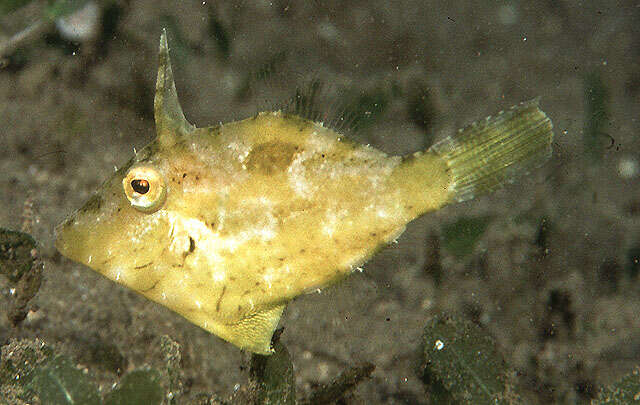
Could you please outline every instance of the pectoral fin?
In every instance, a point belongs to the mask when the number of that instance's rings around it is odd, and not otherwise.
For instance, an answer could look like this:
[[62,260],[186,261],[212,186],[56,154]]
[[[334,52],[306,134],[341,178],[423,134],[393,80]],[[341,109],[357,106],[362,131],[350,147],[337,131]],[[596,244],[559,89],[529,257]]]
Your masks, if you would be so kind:
[[242,349],[250,351],[257,354],[265,355],[269,355],[273,353],[271,346],[271,339],[284,309],[287,304],[281,304],[260,312],[255,313],[235,323],[226,325],[214,332],[219,336]]

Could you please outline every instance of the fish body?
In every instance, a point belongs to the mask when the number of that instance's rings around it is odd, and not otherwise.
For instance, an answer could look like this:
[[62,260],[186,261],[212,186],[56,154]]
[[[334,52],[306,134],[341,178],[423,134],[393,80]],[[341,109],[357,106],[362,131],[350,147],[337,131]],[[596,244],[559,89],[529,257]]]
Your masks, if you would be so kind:
[[506,180],[545,161],[551,153],[551,123],[534,101],[469,127],[424,151],[405,158],[388,155],[371,147],[355,143],[322,124],[280,111],[264,112],[245,120],[207,128],[196,128],[185,119],[179,104],[169,60],[166,34],[162,34],[155,102],[156,139],[140,151],[111,177],[88,202],[56,228],[56,246],[63,255],[88,266],[106,276],[175,311],[197,325],[245,350],[261,354],[271,354],[270,340],[286,304],[298,295],[335,283],[352,273],[380,248],[399,237],[408,222],[425,213],[494,189]]

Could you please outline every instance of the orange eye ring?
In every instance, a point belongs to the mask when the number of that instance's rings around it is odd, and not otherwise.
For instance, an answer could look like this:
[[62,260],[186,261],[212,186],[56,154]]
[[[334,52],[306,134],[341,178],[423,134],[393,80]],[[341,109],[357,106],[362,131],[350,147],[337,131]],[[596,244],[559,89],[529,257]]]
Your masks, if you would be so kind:
[[123,187],[126,197],[134,208],[142,212],[150,213],[155,211],[162,207],[166,199],[166,185],[162,175],[156,168],[148,165],[138,165],[130,168],[123,180]]

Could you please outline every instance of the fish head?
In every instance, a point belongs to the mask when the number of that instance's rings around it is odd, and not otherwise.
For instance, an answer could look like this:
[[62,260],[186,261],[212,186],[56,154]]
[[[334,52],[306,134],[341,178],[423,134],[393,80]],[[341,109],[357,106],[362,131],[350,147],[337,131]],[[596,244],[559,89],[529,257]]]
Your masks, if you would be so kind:
[[56,228],[56,247],[62,255],[88,266],[109,278],[144,294],[157,285],[174,263],[176,239],[172,235],[176,213],[182,213],[180,188],[174,180],[170,185],[171,171],[175,169],[176,154],[190,162],[184,147],[188,137],[196,128],[185,119],[178,99],[169,58],[166,32],[162,33],[160,44],[159,64],[154,103],[156,138],[139,152],[124,166],[117,170],[83,206]]
[[138,291],[146,291],[158,282],[164,267],[160,262],[162,251],[168,248],[171,242],[171,221],[167,213],[168,205],[167,162],[161,158],[149,156],[154,148],[152,143],[121,169],[117,170],[81,208],[75,212],[56,228],[56,238],[55,245],[61,254],[77,262],[84,264],[111,279]]

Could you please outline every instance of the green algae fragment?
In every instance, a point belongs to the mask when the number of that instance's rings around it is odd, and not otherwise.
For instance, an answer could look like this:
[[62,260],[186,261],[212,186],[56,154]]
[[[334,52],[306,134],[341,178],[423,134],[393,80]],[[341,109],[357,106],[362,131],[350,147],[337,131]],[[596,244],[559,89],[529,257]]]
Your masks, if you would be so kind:
[[32,340],[12,340],[7,344],[1,347],[2,354],[0,364],[0,385],[10,385],[23,386],[27,384],[31,381],[31,375],[34,369],[45,362],[53,356],[53,350],[42,341],[38,339]]
[[0,273],[5,275],[9,279],[12,290],[11,304],[7,315],[13,326],[19,325],[26,317],[31,307],[30,302],[40,289],[43,276],[43,266],[37,251],[37,243],[29,234],[0,228]]
[[7,345],[1,347],[0,376],[0,399],[4,399],[9,404],[31,404],[36,402],[35,393],[26,388],[29,383],[30,383],[34,369],[40,366],[53,356],[53,350],[42,341],[38,339],[29,340],[25,339],[17,340],[12,338]]
[[275,353],[269,356],[253,354],[251,361],[250,378],[255,387],[254,403],[258,404],[273,405],[277,404],[288,405],[293,405],[296,403],[295,398],[295,378],[289,353],[284,345],[277,340],[273,345]]
[[150,405],[161,404],[164,396],[164,391],[160,382],[161,378],[160,374],[157,370],[149,369],[135,370],[125,375],[122,380],[118,385],[107,397],[104,403],[106,405],[134,405],[143,404]]
[[22,275],[32,267],[34,259],[31,253],[32,250],[36,248],[36,241],[28,234],[21,232],[0,228],[0,273],[4,274],[12,283],[16,283],[21,279]]
[[473,251],[477,243],[486,230],[487,227],[491,220],[491,217],[486,216],[482,217],[464,217],[460,218],[455,222],[444,226],[442,230],[442,246],[450,253],[460,258],[470,255]]
[[492,338],[474,324],[448,316],[438,316],[429,321],[424,330],[423,365],[423,379],[431,395],[431,403],[494,404],[520,403],[508,390],[506,382],[507,367]]
[[33,373],[33,377],[27,388],[36,393],[40,399],[41,403],[52,405],[98,405],[102,403],[96,387],[89,379],[87,375],[81,370],[75,367],[66,357],[58,355],[35,369]]
[[180,344],[167,335],[163,335],[160,340],[162,354],[163,354],[165,365],[163,372],[168,380],[168,392],[170,393],[168,401],[169,405],[177,404],[178,399],[183,393],[183,389],[181,361],[181,348]]
[[599,395],[598,398],[591,401],[591,405],[610,404],[640,404],[640,367],[618,381],[602,390]]

